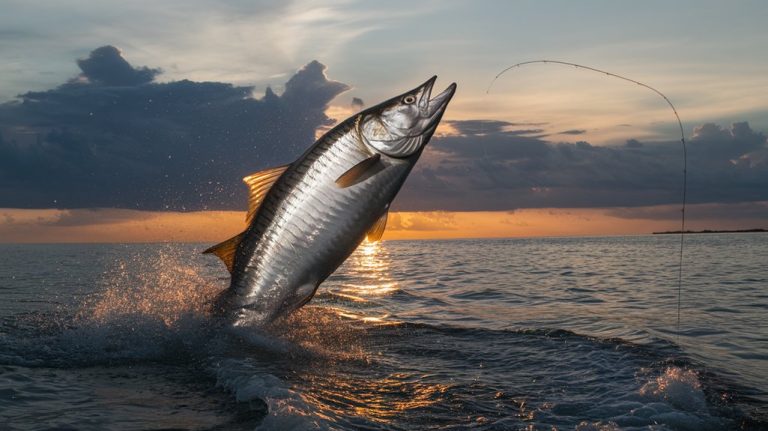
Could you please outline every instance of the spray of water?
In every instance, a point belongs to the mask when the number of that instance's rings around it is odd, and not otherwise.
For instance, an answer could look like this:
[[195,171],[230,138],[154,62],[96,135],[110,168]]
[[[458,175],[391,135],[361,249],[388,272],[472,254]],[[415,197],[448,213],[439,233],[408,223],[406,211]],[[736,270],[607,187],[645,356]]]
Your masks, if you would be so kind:
[[88,298],[83,302],[77,315],[78,321],[104,325],[122,321],[152,321],[159,322],[169,328],[185,317],[208,318],[210,303],[222,287],[208,280],[199,272],[199,268],[184,260],[185,251],[169,247],[153,252],[158,254],[152,258],[140,252],[132,258],[120,261],[111,269],[104,273],[104,289]]

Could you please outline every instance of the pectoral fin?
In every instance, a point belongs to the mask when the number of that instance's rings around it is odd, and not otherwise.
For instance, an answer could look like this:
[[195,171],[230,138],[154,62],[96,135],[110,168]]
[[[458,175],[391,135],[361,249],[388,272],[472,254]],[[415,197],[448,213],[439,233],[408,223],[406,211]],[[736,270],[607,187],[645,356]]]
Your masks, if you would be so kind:
[[380,162],[380,154],[377,153],[372,156],[358,163],[341,175],[335,182],[341,188],[345,188],[356,184],[365,180],[385,167]]
[[370,242],[374,242],[379,241],[382,237],[385,230],[388,216],[388,210],[379,218],[369,230],[366,235],[366,239]]
[[306,283],[305,285],[299,286],[291,296],[285,300],[281,311],[286,312],[295,310],[301,307],[311,300],[316,292],[319,285],[316,283]]
[[223,242],[206,249],[203,254],[213,253],[220,258],[226,266],[229,272],[232,273],[233,269],[235,253],[239,244],[245,235],[245,231]]
[[268,191],[290,165],[284,165],[257,172],[243,178],[243,181],[249,186],[249,194],[248,209],[246,217],[246,223],[250,224]]

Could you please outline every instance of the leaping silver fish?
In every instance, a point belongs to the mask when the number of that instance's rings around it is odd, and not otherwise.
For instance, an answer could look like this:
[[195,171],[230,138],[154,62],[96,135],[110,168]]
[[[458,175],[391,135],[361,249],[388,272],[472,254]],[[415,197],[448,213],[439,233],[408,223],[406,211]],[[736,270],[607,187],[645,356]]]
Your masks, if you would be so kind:
[[254,173],[243,179],[250,189],[246,231],[206,250],[222,259],[231,274],[230,287],[221,294],[215,305],[216,311],[230,319],[235,326],[267,323],[282,314],[300,308],[313,297],[319,285],[342,264],[364,239],[379,240],[384,231],[389,207],[435,130],[456,88],[455,82],[434,98],[430,98],[436,76],[416,88],[352,116],[322,136],[296,162]]

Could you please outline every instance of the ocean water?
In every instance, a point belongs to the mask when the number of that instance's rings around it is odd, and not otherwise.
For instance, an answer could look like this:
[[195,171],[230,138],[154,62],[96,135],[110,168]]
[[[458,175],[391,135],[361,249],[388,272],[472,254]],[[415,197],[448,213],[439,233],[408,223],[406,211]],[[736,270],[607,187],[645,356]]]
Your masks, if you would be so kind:
[[768,234],[714,234],[686,236],[680,327],[677,331],[677,236],[656,236],[436,241],[393,241],[363,245],[320,289],[309,305],[266,328],[235,330],[217,325],[208,315],[208,302],[227,285],[228,273],[216,259],[199,253],[210,244],[0,245],[0,430],[288,429],[379,430],[687,430],[768,429]]

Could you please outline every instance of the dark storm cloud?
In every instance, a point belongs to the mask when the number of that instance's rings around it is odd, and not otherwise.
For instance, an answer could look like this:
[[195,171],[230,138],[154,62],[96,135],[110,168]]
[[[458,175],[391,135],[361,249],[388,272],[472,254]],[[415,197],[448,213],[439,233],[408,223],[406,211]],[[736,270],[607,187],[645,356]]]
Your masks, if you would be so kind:
[[564,131],[558,133],[558,134],[565,135],[581,135],[586,133],[587,132],[586,130],[578,129],[572,129]]
[[[494,120],[455,120],[446,122],[457,130],[458,134],[464,136],[471,135],[469,136],[488,135],[503,134],[507,135],[511,134],[522,135],[543,133],[543,129],[531,129],[530,126],[543,126],[547,123],[515,123],[506,121]],[[529,127],[525,129],[512,129],[517,127]]]
[[317,61],[313,61],[308,64],[298,73],[291,77],[286,84],[284,94],[280,97],[284,101],[290,103],[294,106],[315,109],[325,109],[327,103],[341,93],[350,89],[347,85],[336,81],[329,81],[324,74],[326,67]]
[[[682,150],[679,142],[641,142],[631,139],[623,146],[594,146],[586,142],[554,143],[545,141],[542,136],[521,135],[518,131],[510,130],[511,123],[487,120],[453,124],[461,135],[435,138],[426,151],[424,159],[428,162],[417,165],[397,201],[396,208],[414,210],[496,210],[544,207],[608,207],[671,204],[680,203],[682,186]],[[764,135],[751,129],[747,123],[735,123],[729,128],[706,124],[696,128],[688,144],[688,197],[690,203],[720,203],[768,201],[768,145]]]
[[80,77],[51,90],[22,94],[17,101],[0,105],[0,207],[35,208],[77,208],[100,207],[184,210],[209,209],[242,209],[245,201],[245,187],[239,179],[256,170],[293,161],[314,139],[315,129],[332,121],[323,113],[329,101],[348,88],[345,84],[328,80],[324,74],[325,66],[313,60],[289,79],[281,96],[268,89],[261,99],[254,98],[252,87],[239,87],[224,83],[180,81],[167,83],[153,83],[158,69],[131,66],[116,48],[107,46],[93,51],[88,59],[77,61],[83,72]]
[[[316,129],[333,123],[324,113],[329,101],[349,87],[325,78],[325,66],[313,60],[289,79],[281,96],[268,89],[260,99],[254,97],[252,88],[216,82],[154,82],[158,69],[132,66],[115,47],[101,47],[79,62],[83,74],[49,91],[25,93],[16,101],[0,105],[0,207],[31,208],[111,208],[157,210],[244,209],[245,187],[239,179],[256,170],[291,162],[313,142]],[[618,147],[593,146],[587,142],[550,143],[540,123],[520,123],[492,120],[446,121],[457,134],[434,138],[396,201],[396,210],[502,210],[544,207],[629,207],[680,203],[683,155],[679,142],[641,142],[631,138]],[[728,128],[708,123],[696,128],[689,142],[689,202],[707,204],[768,201],[768,147],[765,136],[744,123],[736,123]],[[128,212],[72,211],[51,222],[60,225],[91,224],[100,219],[115,221],[134,217]],[[745,208],[744,214],[763,214],[764,207]],[[583,130],[573,129],[559,133],[578,137]],[[353,105],[362,105],[362,100],[353,100]]]
[[[745,219],[764,220],[768,223],[768,202],[744,202],[725,204],[702,204],[686,208],[686,219],[691,221],[706,220],[722,220]],[[621,218],[630,219],[660,220],[671,221],[680,220],[680,206],[660,206],[637,208],[618,208],[610,210],[605,214]]]
[[81,77],[86,79],[91,82],[107,85],[118,86],[127,86],[145,84],[151,82],[162,71],[159,69],[152,69],[145,67],[135,68],[128,63],[122,56],[119,50],[112,46],[103,46],[91,52],[89,58],[76,60],[78,65],[82,71]]

